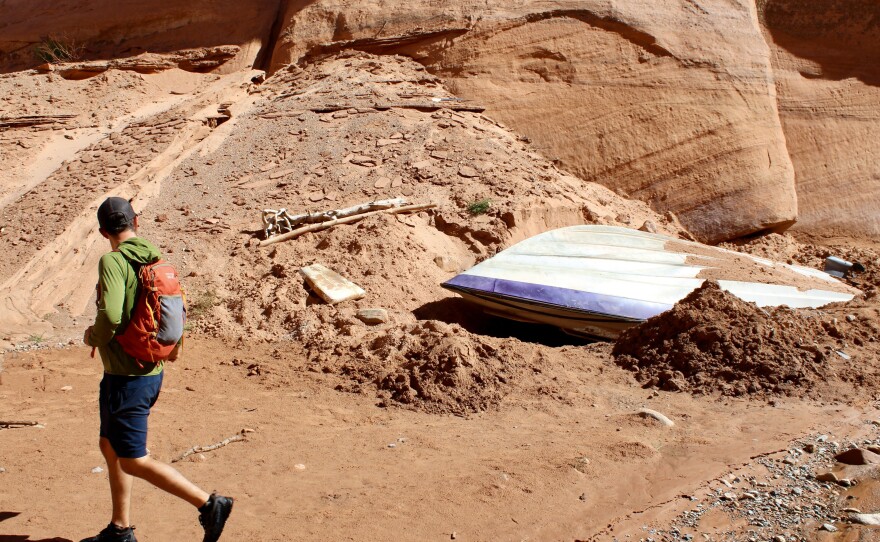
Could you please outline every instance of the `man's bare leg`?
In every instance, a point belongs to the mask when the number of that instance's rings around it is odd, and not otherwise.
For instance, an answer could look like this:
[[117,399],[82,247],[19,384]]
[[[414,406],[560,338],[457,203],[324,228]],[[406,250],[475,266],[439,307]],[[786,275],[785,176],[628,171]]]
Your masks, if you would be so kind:
[[119,464],[125,473],[142,479],[167,492],[188,502],[197,508],[205,504],[208,500],[210,495],[197,487],[171,466],[153,459],[149,455],[137,459],[119,458]]
[[125,528],[130,526],[130,511],[131,493],[133,480],[132,476],[123,471],[118,458],[108,439],[101,437],[99,441],[99,446],[107,464],[110,484],[112,503],[112,515],[111,522],[119,527]]

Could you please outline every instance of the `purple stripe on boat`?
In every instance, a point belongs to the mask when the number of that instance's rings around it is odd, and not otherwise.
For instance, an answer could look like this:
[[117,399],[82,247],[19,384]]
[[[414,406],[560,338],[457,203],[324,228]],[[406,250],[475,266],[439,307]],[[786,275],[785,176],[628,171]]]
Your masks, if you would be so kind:
[[441,285],[490,293],[596,313],[632,319],[644,320],[670,309],[672,305],[601,294],[559,287],[484,277],[465,274],[460,274]]

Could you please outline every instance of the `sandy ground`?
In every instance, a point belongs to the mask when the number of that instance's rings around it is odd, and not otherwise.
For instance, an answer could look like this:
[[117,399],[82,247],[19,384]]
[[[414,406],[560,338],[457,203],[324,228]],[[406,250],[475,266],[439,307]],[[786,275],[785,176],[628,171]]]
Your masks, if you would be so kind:
[[[236,506],[224,540],[587,540],[638,539],[646,535],[644,528],[666,524],[680,505],[709,482],[749,463],[753,456],[785,448],[794,439],[821,432],[841,438],[866,432],[866,422],[879,414],[870,402],[847,405],[782,399],[769,403],[640,390],[624,371],[603,360],[602,348],[583,348],[582,364],[562,367],[550,360],[546,370],[571,383],[562,394],[518,393],[508,396],[496,410],[466,417],[433,415],[396,408],[379,408],[370,396],[333,391],[334,376],[305,371],[304,362],[270,346],[232,349],[215,341],[191,340],[185,359],[168,367],[163,393],[152,415],[149,446],[153,455],[166,461],[197,444],[212,444],[250,427],[247,439],[176,464],[183,473],[208,490],[217,489],[236,498]],[[71,347],[7,355],[0,390],[4,416],[38,421],[45,427],[0,430],[0,540],[78,540],[106,524],[109,513],[107,473],[91,471],[104,463],[97,448],[97,389],[101,368],[84,347]],[[138,481],[135,488],[133,521],[141,540],[195,539],[200,535],[194,509]],[[292,369],[283,385],[268,376],[249,376],[246,367],[230,364],[238,359],[272,362],[280,358]],[[633,416],[644,406],[664,412],[677,423],[671,428]]]

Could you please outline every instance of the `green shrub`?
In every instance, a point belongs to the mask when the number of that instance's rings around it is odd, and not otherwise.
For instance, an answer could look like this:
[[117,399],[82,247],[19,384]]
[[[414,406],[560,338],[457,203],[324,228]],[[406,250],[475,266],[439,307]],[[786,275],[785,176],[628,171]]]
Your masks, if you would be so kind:
[[467,207],[468,212],[472,215],[481,215],[486,213],[489,209],[491,205],[491,201],[488,199],[482,199],[470,203]]

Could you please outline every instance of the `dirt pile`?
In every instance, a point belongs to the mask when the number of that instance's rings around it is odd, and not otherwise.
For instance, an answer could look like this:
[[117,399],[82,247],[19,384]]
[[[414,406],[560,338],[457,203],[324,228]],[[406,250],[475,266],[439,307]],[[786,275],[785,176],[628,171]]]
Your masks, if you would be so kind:
[[[438,284],[511,243],[547,229],[584,223],[628,225],[637,228],[649,219],[661,231],[674,235],[682,231],[673,216],[660,217],[642,203],[623,199],[606,188],[563,174],[513,133],[479,112],[481,105],[456,98],[418,64],[402,57],[347,53],[301,68],[291,66],[252,90],[249,109],[233,115],[234,129],[222,144],[182,162],[162,188],[159,200],[176,202],[173,208],[145,209],[145,235],[155,236],[181,265],[194,300],[205,299],[206,318],[194,320],[195,329],[219,336],[240,335],[269,341],[287,337],[312,320],[316,306],[303,287],[298,268],[315,263],[322,263],[368,290],[366,298],[340,306],[340,312],[383,306],[399,324],[416,322],[412,311],[450,296]],[[408,216],[378,216],[263,248],[259,246],[261,210],[285,208],[294,213],[328,210],[399,196],[413,203],[436,203],[436,209]],[[485,213],[468,211],[471,204],[487,201]]]
[[393,402],[415,409],[434,413],[465,414],[483,411],[497,404],[510,390],[523,356],[516,351],[518,341],[493,339],[470,334],[459,326],[436,321],[428,321],[379,329],[368,329],[349,318],[336,322],[342,334],[351,338],[343,341],[328,341],[323,333],[314,334],[304,343],[310,362],[321,366],[321,372],[331,372],[345,376],[349,382],[336,387],[342,391],[378,393],[381,407]]
[[825,311],[797,310],[781,307],[768,311],[726,293],[713,282],[708,281],[670,310],[623,333],[614,345],[613,354],[619,365],[634,372],[636,379],[646,387],[656,387],[664,390],[709,393],[719,391],[726,395],[765,394],[781,394],[803,396],[819,396],[818,385],[831,379],[856,384],[870,384],[876,374],[876,321],[862,320],[851,314],[841,319]]

